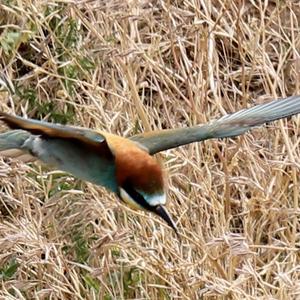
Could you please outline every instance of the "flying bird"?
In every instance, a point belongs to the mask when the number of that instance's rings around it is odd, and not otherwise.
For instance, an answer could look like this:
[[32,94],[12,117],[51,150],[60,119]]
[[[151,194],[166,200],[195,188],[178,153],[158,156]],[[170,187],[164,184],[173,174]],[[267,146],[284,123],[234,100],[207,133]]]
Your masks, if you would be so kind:
[[191,143],[214,138],[223,138],[241,135],[253,127],[300,113],[300,96],[293,96],[262,104],[230,114],[224,116],[207,124],[183,128],[154,131],[136,135],[126,138],[105,132],[76,127],[67,126],[29,119],[0,112],[0,120],[7,124],[12,130],[0,134],[0,151],[12,149],[17,149],[29,154],[45,163],[67,172],[78,178],[103,186],[117,194],[120,200],[135,209],[141,209],[152,212],[159,216],[178,234],[176,225],[165,207],[166,203],[166,195],[164,177],[161,166],[152,155],[162,151]]

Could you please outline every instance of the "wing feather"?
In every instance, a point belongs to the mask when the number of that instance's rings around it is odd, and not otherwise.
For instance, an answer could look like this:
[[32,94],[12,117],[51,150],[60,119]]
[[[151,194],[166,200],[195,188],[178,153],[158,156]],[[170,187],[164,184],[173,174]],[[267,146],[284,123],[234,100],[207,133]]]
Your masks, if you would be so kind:
[[66,139],[85,146],[94,151],[107,158],[113,158],[113,154],[109,147],[107,142],[105,136],[100,133],[87,129],[68,126],[30,119],[23,118],[18,116],[14,116],[7,114],[3,112],[0,112],[0,119],[7,124],[10,128],[15,129],[22,129],[27,131],[35,135],[39,135],[45,138],[56,139]]
[[149,132],[132,136],[130,139],[140,144],[148,150],[149,154],[152,155],[161,151],[192,143],[214,138],[223,138],[237,136],[243,134],[252,128],[262,125],[266,123],[294,115],[299,114],[300,112],[300,95],[288,97],[280,100],[274,100],[268,103],[257,105],[253,107],[239,111],[235,113],[226,115],[217,120],[211,122],[207,124],[184,128],[173,129]]

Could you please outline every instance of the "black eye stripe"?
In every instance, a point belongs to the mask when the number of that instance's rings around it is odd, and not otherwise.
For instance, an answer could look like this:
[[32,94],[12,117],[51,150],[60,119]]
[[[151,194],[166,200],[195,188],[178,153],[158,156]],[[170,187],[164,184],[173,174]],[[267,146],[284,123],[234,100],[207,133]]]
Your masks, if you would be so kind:
[[147,210],[152,211],[156,210],[155,209],[155,206],[151,206],[140,193],[135,190],[129,183],[125,183],[122,188],[126,191],[131,198],[142,207]]

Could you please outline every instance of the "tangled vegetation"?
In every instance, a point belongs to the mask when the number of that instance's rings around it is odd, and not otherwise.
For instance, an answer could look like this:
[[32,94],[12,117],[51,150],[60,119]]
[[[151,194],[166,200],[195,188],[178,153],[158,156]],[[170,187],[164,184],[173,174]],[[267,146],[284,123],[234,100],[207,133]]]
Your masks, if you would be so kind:
[[[182,239],[178,240],[170,228],[154,215],[133,211],[120,203],[115,196],[98,186],[80,181],[66,174],[35,163],[26,164],[16,159],[0,159],[0,297],[4,299],[281,299],[300,299],[300,260],[299,159],[300,155],[299,116],[287,120],[278,121],[237,138],[202,142],[167,151],[158,157],[165,166],[168,182],[168,208],[177,223]],[[148,130],[181,127],[204,123],[221,116],[272,99],[300,93],[300,6],[299,1],[252,0],[118,1],[69,0],[59,1],[1,0],[0,5],[0,110],[49,121],[96,128],[126,136]]]

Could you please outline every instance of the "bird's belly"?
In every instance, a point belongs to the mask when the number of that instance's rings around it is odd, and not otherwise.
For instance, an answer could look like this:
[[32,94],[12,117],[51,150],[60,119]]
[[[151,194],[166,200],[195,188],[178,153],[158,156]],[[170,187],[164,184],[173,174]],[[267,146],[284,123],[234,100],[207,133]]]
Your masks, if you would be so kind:
[[24,145],[32,154],[45,163],[67,172],[80,179],[94,183],[105,187],[115,192],[117,191],[117,186],[115,176],[115,165],[113,161],[100,157],[96,152],[89,149],[80,143],[69,140],[51,139],[46,139],[36,136],[32,136],[31,140]]

